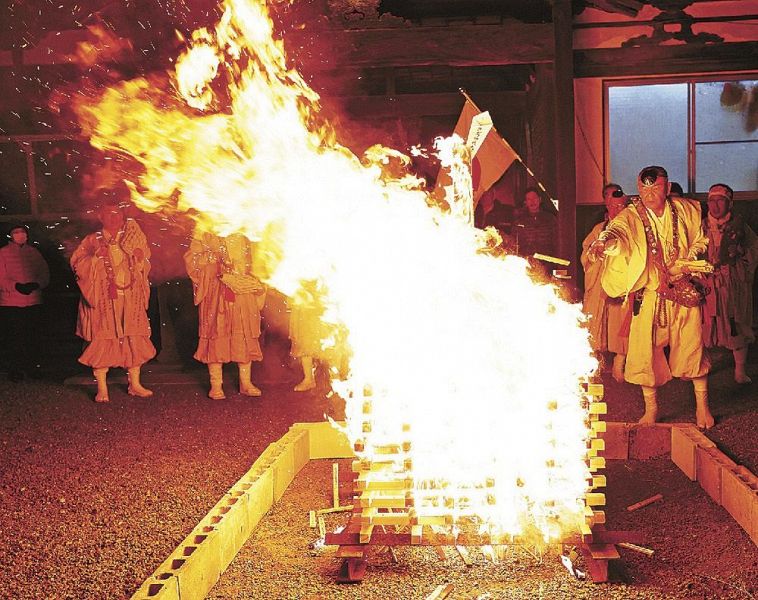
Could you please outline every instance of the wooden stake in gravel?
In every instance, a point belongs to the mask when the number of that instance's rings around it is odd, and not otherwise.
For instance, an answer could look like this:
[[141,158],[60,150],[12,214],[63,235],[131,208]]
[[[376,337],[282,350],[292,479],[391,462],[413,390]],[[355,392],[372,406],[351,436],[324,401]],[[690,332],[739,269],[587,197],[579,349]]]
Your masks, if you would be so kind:
[[484,556],[490,559],[493,564],[499,564],[499,561],[495,553],[494,548],[490,545],[482,545],[481,549]]
[[451,593],[455,586],[451,583],[439,585],[431,594],[426,597],[426,600],[441,600],[447,597]]
[[653,503],[663,499],[663,495],[659,493],[653,496],[641,501],[631,505],[627,507],[627,511],[631,512],[647,506]]
[[473,562],[470,556],[466,547],[460,545],[456,545],[455,547],[462,559],[465,565],[468,567],[472,566]]
[[333,463],[332,466],[333,504],[332,508],[339,508],[340,504],[339,491],[339,470],[338,463]]
[[353,503],[348,505],[341,506],[330,508],[324,509],[320,509],[317,511],[315,511],[317,515],[331,514],[334,513],[352,511],[354,507]]
[[644,554],[649,557],[652,557],[654,554],[654,550],[626,542],[621,542],[617,544],[619,547],[634,551],[640,553]]

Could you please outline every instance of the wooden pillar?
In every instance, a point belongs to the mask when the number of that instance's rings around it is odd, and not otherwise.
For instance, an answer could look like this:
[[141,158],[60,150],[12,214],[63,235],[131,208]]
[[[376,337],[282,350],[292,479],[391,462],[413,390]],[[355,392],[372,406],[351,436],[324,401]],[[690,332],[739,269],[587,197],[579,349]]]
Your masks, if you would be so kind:
[[555,138],[556,190],[559,203],[559,255],[571,261],[569,272],[572,275],[575,287],[577,268],[576,235],[576,176],[574,138],[573,40],[571,0],[552,0],[552,11],[555,47],[554,74]]

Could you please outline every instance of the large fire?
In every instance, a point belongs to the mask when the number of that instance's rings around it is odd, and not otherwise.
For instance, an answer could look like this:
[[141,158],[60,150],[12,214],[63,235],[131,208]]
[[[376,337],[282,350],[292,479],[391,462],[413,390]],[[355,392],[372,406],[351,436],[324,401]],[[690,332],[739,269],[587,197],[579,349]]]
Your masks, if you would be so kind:
[[[200,227],[225,235],[240,231],[256,242],[266,265],[265,282],[293,298],[306,297],[299,289],[318,290],[326,319],[344,334],[348,367],[333,371],[333,387],[346,401],[346,431],[362,459],[387,461],[387,449],[394,446],[401,477],[411,480],[416,514],[444,514],[457,525],[468,519],[491,531],[554,540],[582,523],[589,475],[587,464],[588,412],[579,383],[596,369],[579,307],[561,299],[552,285],[532,282],[520,257],[497,257],[486,251],[490,234],[479,232],[455,211],[438,209],[415,177],[388,177],[379,152],[360,159],[336,141],[336,135],[319,115],[319,97],[295,70],[288,69],[282,40],[276,40],[264,0],[224,0],[222,18],[214,29],[196,31],[172,75],[172,90],[162,91],[156,80],[134,79],[105,90],[96,101],[78,107],[93,146],[134,156],[145,169],[130,185],[134,201],[145,211],[188,210]],[[337,343],[338,336],[323,341],[326,346]]]

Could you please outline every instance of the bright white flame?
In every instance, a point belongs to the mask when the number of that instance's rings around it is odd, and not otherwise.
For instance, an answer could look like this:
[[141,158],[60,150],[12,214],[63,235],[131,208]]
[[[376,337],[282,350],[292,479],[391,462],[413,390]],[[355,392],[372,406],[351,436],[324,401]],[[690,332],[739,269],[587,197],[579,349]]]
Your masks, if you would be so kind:
[[[318,116],[318,97],[295,71],[287,69],[282,42],[276,40],[262,0],[227,0],[216,31],[196,36],[197,45],[179,63],[176,86],[190,106],[208,106],[210,77],[220,65],[227,71],[231,108],[223,113],[200,115],[157,95],[149,81],[135,80],[105,91],[96,104],[80,107],[94,145],[127,153],[143,163],[145,171],[131,187],[134,200],[147,211],[165,209],[171,197],[179,210],[194,209],[198,225],[225,235],[239,230],[255,241],[267,265],[266,282],[293,297],[305,282],[323,293],[319,301],[336,328],[346,331],[350,358],[348,376],[332,383],[345,400],[349,438],[365,448],[358,455],[380,461],[385,446],[409,443],[409,450],[398,455],[413,483],[416,513],[474,517],[493,531],[556,537],[581,522],[588,474],[586,463],[587,413],[579,383],[596,369],[578,306],[563,301],[553,286],[534,283],[527,274],[525,261],[516,257],[494,257],[485,250],[491,235],[474,230],[464,219],[436,207],[414,178],[387,175],[387,165],[398,158],[395,152],[380,152],[361,161],[334,140],[333,132]],[[470,174],[460,169],[453,186],[470,191]]]

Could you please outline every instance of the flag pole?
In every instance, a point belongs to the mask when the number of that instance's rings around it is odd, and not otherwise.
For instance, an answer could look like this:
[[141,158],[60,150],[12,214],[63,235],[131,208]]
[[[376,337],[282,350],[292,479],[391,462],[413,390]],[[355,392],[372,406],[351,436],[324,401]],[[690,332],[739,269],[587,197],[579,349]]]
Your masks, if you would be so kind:
[[[508,145],[516,159],[520,162],[527,172],[534,180],[537,184],[538,188],[544,192],[557,210],[559,209],[559,204],[558,200],[552,197],[552,196],[530,168],[524,161],[521,156],[517,153],[503,136],[500,136],[503,141]],[[464,88],[460,87],[459,90],[464,97],[466,101],[470,102],[479,113],[483,112],[474,101]],[[493,130],[496,131],[496,130],[493,125]]]

